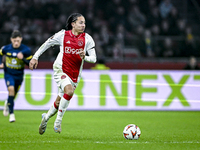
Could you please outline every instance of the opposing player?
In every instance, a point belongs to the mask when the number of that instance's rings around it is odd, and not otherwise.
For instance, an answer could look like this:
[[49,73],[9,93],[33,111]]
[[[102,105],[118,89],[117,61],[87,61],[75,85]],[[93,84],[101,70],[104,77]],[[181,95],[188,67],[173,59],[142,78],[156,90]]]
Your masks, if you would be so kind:
[[[63,29],[48,39],[37,51],[34,55],[32,60],[30,61],[29,68],[32,70],[36,68],[38,64],[38,60],[41,54],[45,51],[51,46],[56,45],[60,45],[60,51],[53,65],[54,74],[54,78],[56,82],[59,89],[58,95],[54,103],[51,107],[47,113],[42,113],[42,119],[41,123],[39,127],[39,133],[42,134],[45,132],[48,120],[57,113],[56,119],[54,123],[54,131],[60,134],[61,130],[61,124],[63,116],[68,106],[80,79],[83,65],[84,61],[90,62],[91,63],[95,63],[96,61],[95,44],[92,37],[88,34],[84,32],[85,28],[85,20],[84,16],[78,13],[74,13],[69,16],[67,21],[66,30]],[[89,54],[86,57],[86,51]]]
[[[4,116],[8,116],[9,113],[9,121],[11,122],[15,122],[14,107],[14,99],[18,92],[23,80],[24,70],[25,64],[28,65],[29,65],[29,61],[30,61],[32,57],[30,48],[20,42],[22,42],[22,35],[20,31],[16,30],[14,30],[11,35],[10,41],[11,39],[11,44],[3,46],[0,50],[0,68],[4,68],[4,78],[7,86],[8,92],[8,99],[5,101],[3,113]],[[5,62],[3,64],[2,59],[2,58],[3,54],[5,58]]]

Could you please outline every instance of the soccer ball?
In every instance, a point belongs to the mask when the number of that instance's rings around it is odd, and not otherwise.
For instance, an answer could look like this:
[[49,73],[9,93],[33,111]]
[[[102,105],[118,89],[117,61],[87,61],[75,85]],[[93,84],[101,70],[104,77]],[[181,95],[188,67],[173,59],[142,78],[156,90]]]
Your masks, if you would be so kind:
[[139,139],[139,138],[141,134],[141,130],[140,129],[137,125],[133,124],[130,124],[126,126],[123,131],[123,135],[125,139],[130,140],[134,140],[132,139],[136,140]]

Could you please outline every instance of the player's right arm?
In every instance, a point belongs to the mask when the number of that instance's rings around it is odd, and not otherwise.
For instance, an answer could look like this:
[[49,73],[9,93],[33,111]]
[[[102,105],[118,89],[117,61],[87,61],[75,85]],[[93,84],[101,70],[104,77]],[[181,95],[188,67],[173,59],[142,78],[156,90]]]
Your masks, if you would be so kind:
[[32,70],[37,68],[38,62],[39,57],[49,48],[52,46],[57,45],[61,45],[61,38],[63,35],[65,31],[66,30],[61,30],[61,31],[57,33],[44,42],[36,52],[33,56],[33,58],[31,60],[29,64],[29,68]]

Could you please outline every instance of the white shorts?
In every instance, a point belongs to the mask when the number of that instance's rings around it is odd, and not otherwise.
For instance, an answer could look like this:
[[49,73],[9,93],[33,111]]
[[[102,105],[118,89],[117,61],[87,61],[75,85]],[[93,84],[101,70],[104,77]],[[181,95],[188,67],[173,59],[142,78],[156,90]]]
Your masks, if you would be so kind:
[[64,94],[64,87],[69,84],[71,84],[74,90],[75,90],[78,84],[79,83],[74,83],[68,75],[62,71],[63,70],[55,66],[53,67],[54,73],[54,79],[57,84],[57,85],[59,89],[58,94],[61,98]]

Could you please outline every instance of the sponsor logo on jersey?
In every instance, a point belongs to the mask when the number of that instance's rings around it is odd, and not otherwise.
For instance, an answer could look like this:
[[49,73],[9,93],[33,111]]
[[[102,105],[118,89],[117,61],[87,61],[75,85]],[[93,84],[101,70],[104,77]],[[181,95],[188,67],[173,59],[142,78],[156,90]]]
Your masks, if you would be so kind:
[[65,42],[68,44],[70,44],[70,41]]
[[66,46],[65,49],[65,53],[72,54],[79,54],[78,51],[79,53],[80,49],[77,49],[69,47]]
[[12,64],[17,64],[17,60],[16,59],[12,59]]

